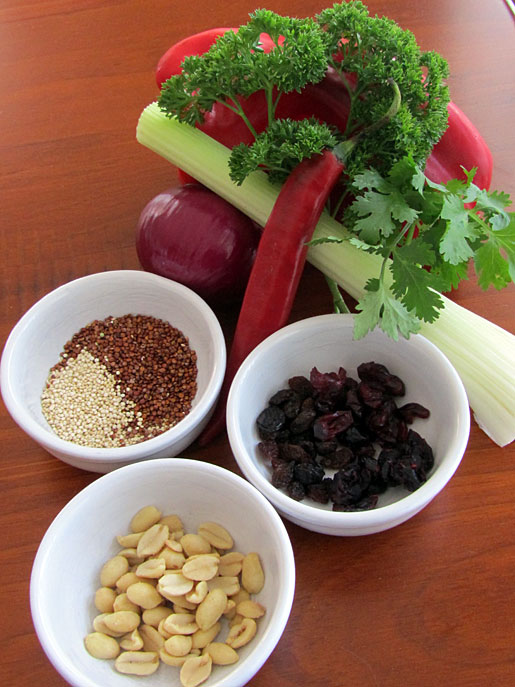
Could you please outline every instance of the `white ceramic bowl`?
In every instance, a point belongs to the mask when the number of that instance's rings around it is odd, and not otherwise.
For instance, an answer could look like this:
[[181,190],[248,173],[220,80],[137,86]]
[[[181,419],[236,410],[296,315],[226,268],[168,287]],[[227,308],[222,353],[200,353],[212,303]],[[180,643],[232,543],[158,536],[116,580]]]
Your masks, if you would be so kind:
[[[284,517],[305,528],[322,533],[347,536],[371,534],[396,526],[419,512],[442,490],[457,469],[467,445],[470,427],[470,415],[467,396],[460,378],[448,360],[431,342],[419,335],[395,342],[378,329],[358,341],[354,340],[352,316],[335,314],[310,318],[285,327],[260,344],[247,358],[236,375],[230,391],[227,408],[227,429],[232,450],[243,473],[275,506]],[[376,509],[357,512],[333,512],[330,505],[319,505],[305,499],[298,502],[270,484],[270,470],[257,449],[259,439],[256,427],[256,418],[274,392],[286,386],[289,378],[296,375],[308,375],[315,365],[321,373],[335,371],[342,366],[357,380],[357,365],[371,361],[381,363],[405,382],[406,394],[401,403],[415,401],[431,409],[430,419],[417,420],[411,426],[423,436],[433,448],[435,465],[426,482],[412,494],[399,487],[389,489],[381,496]]]
[[[200,435],[214,408],[225,372],[226,354],[224,336],[218,321],[210,307],[193,291],[173,281],[144,271],[122,270],[99,273],[80,278],[55,289],[33,305],[14,327],[6,343],[2,356],[0,375],[1,390],[4,402],[14,421],[30,436],[50,453],[65,462],[82,469],[103,473],[132,462],[152,457],[177,456]],[[50,428],[41,411],[41,394],[50,369],[57,361],[65,343],[80,329],[95,319],[124,315],[129,313],[153,316],[168,321],[188,338],[190,346],[197,354],[197,391],[190,413],[174,427],[158,436],[138,444],[114,448],[89,448],[59,438]]]
[[50,661],[67,682],[74,687],[126,687],[144,684],[148,687],[180,687],[179,669],[162,664],[155,674],[142,678],[116,673],[113,662],[92,658],[84,648],[84,638],[92,629],[93,618],[98,614],[93,602],[94,593],[99,586],[99,573],[103,563],[120,550],[114,535],[128,533],[131,517],[143,506],[154,504],[164,513],[176,513],[182,518],[186,532],[196,531],[198,524],[207,520],[219,522],[229,530],[234,539],[235,549],[242,553],[259,552],[265,574],[265,586],[254,598],[267,608],[265,615],[257,621],[258,631],[252,642],[238,650],[240,661],[230,666],[214,666],[205,687],[243,687],[265,662],[280,639],[288,620],[294,596],[295,572],[293,552],[284,524],[273,507],[250,483],[235,474],[215,465],[178,458],[174,460],[158,459],[129,465],[99,478],[74,497],[56,517],[42,540],[34,562],[30,585],[31,610],[37,635]]

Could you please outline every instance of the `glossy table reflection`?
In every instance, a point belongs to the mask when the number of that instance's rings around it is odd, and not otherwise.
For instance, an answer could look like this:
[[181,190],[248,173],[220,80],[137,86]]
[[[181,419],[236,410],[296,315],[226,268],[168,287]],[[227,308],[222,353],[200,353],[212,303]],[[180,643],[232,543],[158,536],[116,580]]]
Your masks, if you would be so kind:
[[[98,271],[139,267],[134,246],[134,227],[145,202],[178,179],[172,166],[135,143],[135,126],[140,110],[157,95],[153,74],[159,56],[176,40],[207,27],[241,25],[256,5],[248,0],[220,4],[203,0],[74,0],[0,1],[0,233],[0,334],[2,345],[15,322],[39,297],[68,280]],[[515,682],[515,633],[512,613],[515,606],[515,451],[513,445],[500,450],[474,424],[464,461],[449,485],[426,510],[395,530],[366,538],[343,539],[320,536],[287,523],[297,561],[297,593],[290,621],[277,649],[251,683],[252,687],[347,687],[380,687],[453,685],[457,687],[508,686]],[[3,644],[0,660],[0,681],[7,686],[61,687],[65,685],[43,654],[32,627],[28,595],[31,566],[41,537],[59,510],[97,475],[72,468],[47,455],[16,427],[2,405],[0,409],[0,471],[2,502],[0,517],[1,624]],[[493,186],[515,195],[515,21],[503,0],[430,0],[424,4],[401,0],[373,1],[368,6],[414,31],[422,48],[439,50],[449,60],[451,96],[479,128],[491,148],[495,162]],[[453,297],[462,305],[515,332],[515,290],[481,292],[472,278]],[[296,300],[292,320],[330,311],[329,297],[321,275],[308,266]],[[237,470],[225,436],[204,451],[192,446],[185,454]],[[322,10],[325,2],[272,0],[264,6],[277,11],[305,16]],[[220,312],[221,319],[229,342],[237,313]]]

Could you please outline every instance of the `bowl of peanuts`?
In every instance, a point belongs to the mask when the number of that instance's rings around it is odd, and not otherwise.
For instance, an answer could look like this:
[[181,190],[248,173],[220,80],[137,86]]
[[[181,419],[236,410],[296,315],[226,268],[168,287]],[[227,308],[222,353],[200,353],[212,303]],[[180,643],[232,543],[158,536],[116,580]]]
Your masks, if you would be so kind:
[[217,399],[225,371],[226,355],[224,336],[216,316],[204,300],[187,287],[160,276],[139,270],[118,270],[89,275],[64,284],[46,295],[29,309],[12,330],[3,350],[0,373],[1,390],[4,402],[14,421],[49,453],[78,468],[103,473],[133,462],[149,458],[177,456],[196,439],[208,421]]
[[152,687],[243,687],[264,664],[280,640],[288,620],[294,597],[295,567],[291,544],[284,524],[272,505],[246,480],[220,466],[179,458],[175,460],[157,459],[131,464],[100,477],[74,497],[51,523],[36,553],[30,584],[30,603],[35,630],[45,653],[59,674],[73,687],[124,687],[140,683]]
[[394,341],[378,328],[356,341],[352,314],[334,314],[312,317],[289,325],[267,338],[248,356],[234,378],[227,404],[227,427],[231,448],[244,476],[269,499],[283,516],[298,525],[320,533],[341,536],[369,535],[400,525],[426,507],[448,483],[459,466],[467,446],[470,428],[470,413],[466,391],[454,367],[437,347],[420,335]]

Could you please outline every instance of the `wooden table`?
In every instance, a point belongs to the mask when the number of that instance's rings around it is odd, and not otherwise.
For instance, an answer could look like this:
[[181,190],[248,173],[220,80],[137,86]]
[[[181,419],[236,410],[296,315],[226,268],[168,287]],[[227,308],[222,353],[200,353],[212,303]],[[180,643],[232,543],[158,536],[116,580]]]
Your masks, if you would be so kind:
[[[141,209],[152,196],[177,181],[174,168],[135,142],[135,126],[140,110],[157,96],[153,72],[159,56],[175,41],[205,27],[241,25],[256,5],[250,0],[219,3],[202,0],[0,0],[0,103],[1,229],[0,334],[2,345],[16,321],[39,297],[70,279],[105,270],[139,268],[134,245],[134,229]],[[334,538],[305,531],[286,522],[297,561],[297,589],[291,619],[276,650],[250,684],[254,687],[403,687],[408,686],[501,687],[515,684],[515,447],[497,448],[474,424],[463,463],[449,485],[423,512],[399,528],[367,538]],[[38,544],[53,518],[70,499],[98,476],[63,464],[38,447],[13,422],[2,405],[0,412],[0,473],[2,506],[0,512],[1,635],[0,682],[6,686],[65,686],[44,655],[32,627],[29,605],[29,576]],[[451,96],[479,128],[491,148],[495,162],[493,186],[515,195],[515,20],[503,0],[392,0],[384,2],[369,2],[372,12],[384,13],[414,31],[422,48],[438,50],[449,60]],[[459,303],[515,332],[515,290],[481,292],[472,279],[454,296]],[[292,320],[329,311],[329,299],[319,273],[307,268],[292,315]],[[225,436],[204,451],[193,446],[183,454],[237,469]],[[321,10],[326,3],[313,0],[273,0],[265,5],[272,10],[304,16]],[[230,341],[235,312],[220,316]]]

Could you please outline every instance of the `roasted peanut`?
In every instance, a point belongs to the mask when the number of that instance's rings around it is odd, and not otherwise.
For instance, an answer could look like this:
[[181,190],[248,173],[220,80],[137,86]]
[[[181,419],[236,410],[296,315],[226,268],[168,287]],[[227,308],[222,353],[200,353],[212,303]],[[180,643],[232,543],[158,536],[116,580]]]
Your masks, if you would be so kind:
[[168,654],[179,657],[188,655],[192,648],[192,635],[174,635],[164,641],[164,647]]
[[171,514],[161,517],[160,524],[166,525],[171,533],[178,531],[182,531],[184,528],[181,518],[175,514]]
[[185,599],[192,604],[200,604],[204,600],[207,595],[208,591],[208,586],[206,580],[200,580],[190,592],[185,595]]
[[144,676],[153,674],[159,666],[159,654],[155,652],[135,651],[125,651],[119,655],[115,662],[115,668],[120,672],[126,674],[139,675]]
[[166,569],[166,563],[164,558],[150,558],[139,564],[135,572],[138,577],[157,579],[163,575]]
[[139,614],[139,606],[131,601],[128,597],[126,593],[118,594],[113,604],[113,611],[132,611]]
[[106,615],[104,619],[105,625],[112,631],[119,633],[125,634],[130,632],[138,627],[141,621],[139,614],[133,611],[116,611]]
[[159,580],[157,589],[159,593],[167,599],[173,600],[171,597],[181,596],[189,592],[193,588],[194,582],[186,577],[179,571],[171,571],[162,576]]
[[165,542],[165,546],[173,551],[178,553],[182,553],[183,552],[183,548],[181,542],[174,539],[170,538]]
[[232,548],[234,544],[232,537],[226,529],[220,525],[214,522],[204,522],[198,526],[198,534],[208,541],[214,548],[223,550]]
[[166,546],[158,553],[158,557],[163,559],[167,570],[180,570],[182,567],[186,559],[183,553],[175,551]]
[[85,637],[84,643],[89,654],[95,658],[102,659],[112,659],[117,657],[120,651],[119,643],[113,637],[100,632],[92,632]]
[[136,548],[139,540],[142,536],[144,532],[138,532],[136,533],[130,533],[126,535],[120,535],[116,537],[118,544],[123,548]]
[[213,664],[220,665],[229,665],[238,661],[239,657],[237,652],[232,647],[225,643],[219,642],[213,642],[207,645],[203,653],[208,653],[211,657]]
[[218,574],[224,576],[237,576],[240,574],[244,557],[240,552],[229,552],[220,557],[218,570]]
[[120,640],[120,647],[127,651],[137,651],[143,648],[143,641],[138,629],[138,628],[129,633],[123,636]]
[[129,563],[126,557],[121,555],[117,555],[107,561],[103,566],[100,573],[100,582],[103,587],[115,587],[117,580],[129,570]]
[[212,660],[210,654],[206,654],[196,657],[190,657],[186,660],[181,668],[180,675],[181,684],[185,687],[196,687],[206,680],[211,673],[212,667]]
[[241,623],[231,627],[228,635],[226,641],[228,645],[235,649],[244,646],[255,636],[257,629],[256,621],[251,618],[243,618]]
[[215,639],[221,630],[221,622],[217,622],[206,630],[197,630],[192,636],[192,649],[202,649],[205,647]]
[[211,551],[211,545],[205,538],[198,534],[190,533],[185,535],[179,540],[187,556],[210,553]]
[[108,613],[113,611],[113,605],[117,595],[115,590],[109,587],[102,587],[97,590],[95,594],[94,601],[95,606],[100,613]]
[[208,588],[211,590],[217,589],[221,589],[225,592],[228,597],[232,596],[237,593],[240,589],[240,584],[238,576],[217,576],[208,581]]
[[194,633],[199,627],[196,621],[195,615],[182,613],[171,613],[163,622],[163,629],[172,635],[175,634],[182,634],[189,635]]
[[176,667],[181,667],[185,662],[188,658],[192,656],[192,654],[188,654],[183,656],[174,656],[168,653],[165,648],[160,650],[159,655],[161,659],[165,664]]
[[164,638],[160,634],[157,629],[149,625],[144,624],[140,626],[139,630],[143,643],[143,649],[146,651],[150,651],[159,652],[164,645]]
[[144,560],[144,557],[138,556],[136,548],[127,548],[120,551],[118,555],[123,556],[126,558],[130,566],[138,565],[140,563]]
[[93,631],[108,635],[112,637],[117,638],[122,636],[127,633],[120,631],[116,631],[109,628],[105,622],[105,618],[111,613],[103,613],[96,616],[93,621]]
[[252,618],[256,619],[261,617],[265,614],[265,610],[264,606],[253,600],[248,599],[250,600],[242,601],[236,605],[236,612],[243,617]]
[[227,594],[221,589],[214,589],[208,593],[204,600],[199,605],[196,612],[195,617],[198,627],[202,630],[206,630],[208,629],[217,622],[223,613],[227,604]]
[[157,523],[144,532],[137,545],[137,555],[143,558],[157,554],[163,547],[169,535],[169,530],[167,526]]
[[116,585],[116,589],[121,593],[126,592],[129,586],[140,581],[140,579],[133,571],[129,571],[123,575],[117,580]]
[[142,619],[144,624],[152,626],[157,629],[161,621],[169,615],[171,614],[170,608],[166,606],[160,606],[150,609],[145,609],[142,614]]
[[264,583],[264,574],[259,556],[257,553],[253,552],[246,555],[243,560],[241,576],[242,580],[242,586],[251,594],[257,594],[262,590]]
[[195,581],[208,580],[212,579],[218,573],[219,560],[217,557],[210,554],[203,554],[191,557],[186,560],[182,568],[182,574],[187,578]]
[[133,517],[130,524],[130,528],[132,532],[143,532],[147,530],[152,526],[161,520],[161,512],[154,506],[150,505],[144,507],[137,512]]
[[139,581],[127,587],[127,596],[130,601],[140,607],[147,610],[159,606],[163,600],[161,595],[151,583],[144,581]]

